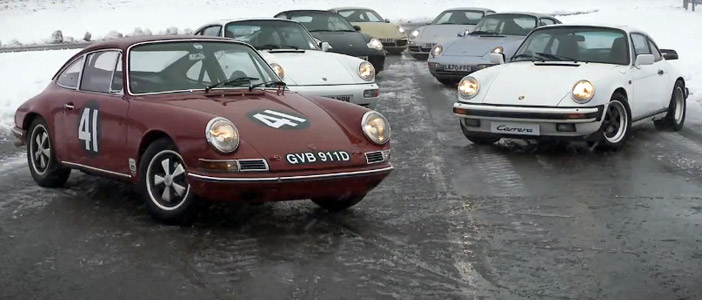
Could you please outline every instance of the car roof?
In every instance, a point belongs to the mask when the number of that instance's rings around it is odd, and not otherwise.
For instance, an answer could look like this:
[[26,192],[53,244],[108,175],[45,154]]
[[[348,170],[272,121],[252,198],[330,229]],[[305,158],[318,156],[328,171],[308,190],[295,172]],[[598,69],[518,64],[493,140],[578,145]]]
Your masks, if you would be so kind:
[[310,12],[319,13],[323,13],[336,14],[336,12],[333,12],[328,10],[308,9],[301,9],[299,10],[289,10],[280,12],[276,14],[276,15],[292,13],[303,13]]
[[452,8],[444,10],[443,12],[450,11],[460,11],[464,10],[471,11],[476,11],[491,12],[495,10],[485,8],[475,7],[455,7],[457,8]]
[[124,53],[130,47],[137,44],[153,42],[162,42],[182,40],[187,41],[218,41],[234,43],[240,43],[228,38],[224,38],[204,36],[184,35],[157,35],[153,36],[140,36],[120,38],[103,41],[92,44],[82,50],[76,56],[89,52],[105,49],[121,49]]
[[628,33],[636,32],[641,33],[648,35],[647,33],[643,31],[636,28],[625,25],[598,24],[557,24],[553,25],[544,26],[549,28],[572,27],[586,27],[597,28],[614,29],[618,29]]
[[231,22],[250,21],[275,21],[288,22],[295,23],[299,24],[299,22],[293,20],[277,18],[233,18],[231,19],[221,19],[206,23],[203,27],[205,26],[218,24],[221,25],[225,25]]
[[545,17],[555,18],[554,16],[547,14],[540,13],[526,12],[522,12],[515,11],[511,12],[498,12],[491,15],[511,14],[517,14],[528,15],[540,18]]
[[328,9],[331,11],[350,10],[368,10],[375,11],[375,10],[370,8],[364,7],[337,7],[335,8]]

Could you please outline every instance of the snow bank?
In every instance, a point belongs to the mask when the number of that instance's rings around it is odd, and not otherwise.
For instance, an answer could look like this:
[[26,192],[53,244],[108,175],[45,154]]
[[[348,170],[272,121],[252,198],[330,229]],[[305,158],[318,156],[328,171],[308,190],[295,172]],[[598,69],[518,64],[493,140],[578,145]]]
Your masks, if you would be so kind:
[[61,67],[66,60],[80,50],[60,50],[58,51],[24,52],[20,53],[8,53],[0,55],[0,99],[0,136],[9,135],[9,131],[13,126],[13,116],[16,109],[21,103],[39,93],[47,86],[55,72]]

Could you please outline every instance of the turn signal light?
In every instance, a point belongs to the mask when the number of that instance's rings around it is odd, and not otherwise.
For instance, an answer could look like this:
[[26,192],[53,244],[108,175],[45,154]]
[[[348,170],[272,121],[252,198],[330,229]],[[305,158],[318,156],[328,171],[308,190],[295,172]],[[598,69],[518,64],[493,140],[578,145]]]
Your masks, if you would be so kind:
[[199,160],[199,168],[203,170],[211,171],[216,172],[238,172],[239,168],[238,164],[236,160]]

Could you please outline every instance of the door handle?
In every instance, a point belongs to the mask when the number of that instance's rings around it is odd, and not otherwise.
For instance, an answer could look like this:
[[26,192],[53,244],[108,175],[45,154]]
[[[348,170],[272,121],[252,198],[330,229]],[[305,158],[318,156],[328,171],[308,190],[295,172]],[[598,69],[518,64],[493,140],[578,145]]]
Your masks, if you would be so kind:
[[664,75],[665,72],[662,70],[658,70],[658,75]]
[[73,110],[75,107],[73,103],[68,103],[64,105],[64,108],[68,110]]

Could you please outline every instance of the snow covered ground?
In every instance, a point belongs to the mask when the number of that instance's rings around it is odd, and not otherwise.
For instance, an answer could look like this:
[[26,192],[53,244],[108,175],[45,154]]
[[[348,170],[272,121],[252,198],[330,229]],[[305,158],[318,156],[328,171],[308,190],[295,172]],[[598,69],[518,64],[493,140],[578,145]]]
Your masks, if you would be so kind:
[[[13,40],[25,44],[45,42],[55,30],[60,29],[65,37],[81,39],[86,32],[90,32],[94,39],[104,37],[115,31],[128,35],[133,33],[137,27],[154,33],[165,32],[167,28],[176,26],[181,33],[188,29],[194,29],[213,19],[248,17],[270,17],[283,10],[312,8],[323,9],[339,6],[359,6],[372,7],[385,17],[397,22],[412,21],[416,22],[431,19],[443,9],[466,6],[463,0],[383,0],[356,0],[352,2],[340,0],[269,0],[255,1],[233,0],[54,0],[50,1],[30,0],[0,0],[0,43],[7,45]],[[702,10],[695,13],[680,9],[682,0],[531,0],[473,0],[470,5],[491,8],[497,11],[529,11],[564,14],[583,12],[593,12],[559,17],[564,23],[591,23],[628,25],[639,28],[651,34],[661,48],[677,49],[682,59],[676,63],[685,75],[696,103],[702,99],[702,55],[702,41],[697,36],[702,19]],[[42,90],[56,71],[76,50],[0,54],[0,136],[8,133],[12,123],[12,115],[19,104]]]

